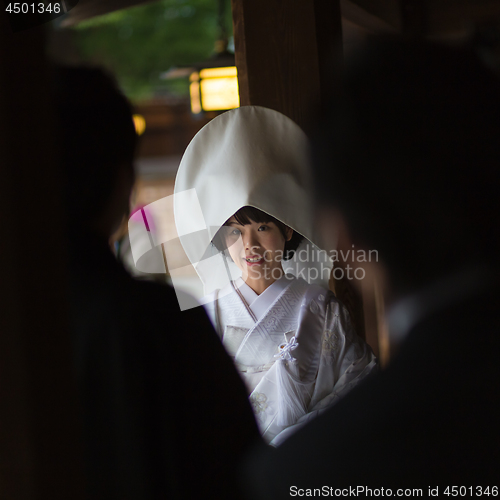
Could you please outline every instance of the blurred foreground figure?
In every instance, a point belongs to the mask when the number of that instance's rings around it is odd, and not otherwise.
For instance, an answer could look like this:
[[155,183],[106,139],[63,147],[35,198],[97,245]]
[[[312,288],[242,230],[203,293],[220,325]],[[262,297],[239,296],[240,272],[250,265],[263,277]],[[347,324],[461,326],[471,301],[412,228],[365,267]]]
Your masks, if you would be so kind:
[[71,317],[83,417],[89,499],[117,499],[202,498],[208,491],[218,498],[234,499],[240,496],[235,484],[235,466],[250,442],[258,438],[258,431],[242,383],[201,307],[180,313],[175,293],[169,287],[133,280],[111,253],[108,240],[128,210],[128,202],[134,178],[132,164],[136,138],[129,105],[110,79],[96,69],[62,68],[55,72],[55,97],[66,180],[71,273]]
[[429,496],[429,486],[442,495],[447,486],[464,486],[472,497],[498,485],[500,466],[499,412],[500,388],[500,337],[498,263],[500,132],[500,87],[495,77],[468,52],[441,47],[372,40],[372,46],[345,74],[343,90],[322,123],[315,150],[318,211],[325,232],[344,252],[352,248],[378,250],[378,262],[355,262],[366,269],[366,280],[381,279],[387,289],[388,323],[392,343],[400,345],[387,369],[347,395],[342,401],[273,451],[257,450],[247,470],[250,498],[271,499],[313,495],[312,487],[334,497],[337,488],[353,488],[360,498],[371,494],[366,488],[391,490],[395,497],[397,488],[422,488],[421,496]]

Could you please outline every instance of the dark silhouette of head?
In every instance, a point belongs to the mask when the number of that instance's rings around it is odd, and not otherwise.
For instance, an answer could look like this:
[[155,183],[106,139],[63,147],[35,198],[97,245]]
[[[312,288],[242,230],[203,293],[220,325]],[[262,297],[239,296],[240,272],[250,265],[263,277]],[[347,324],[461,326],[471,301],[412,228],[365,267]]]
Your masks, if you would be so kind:
[[319,207],[333,208],[343,216],[355,246],[378,250],[380,259],[387,269],[392,288],[401,290],[416,287],[473,263],[492,261],[499,252],[498,219],[500,213],[498,173],[500,166],[500,86],[496,76],[470,51],[423,43],[373,39],[351,64],[347,64],[341,90],[322,117],[314,145],[316,190]]
[[54,71],[54,97],[56,113],[58,137],[65,179],[64,192],[70,228],[86,227],[110,233],[128,209],[128,198],[133,181],[133,161],[137,138],[133,122],[130,104],[118,89],[114,81],[100,69],[80,67],[57,67]]

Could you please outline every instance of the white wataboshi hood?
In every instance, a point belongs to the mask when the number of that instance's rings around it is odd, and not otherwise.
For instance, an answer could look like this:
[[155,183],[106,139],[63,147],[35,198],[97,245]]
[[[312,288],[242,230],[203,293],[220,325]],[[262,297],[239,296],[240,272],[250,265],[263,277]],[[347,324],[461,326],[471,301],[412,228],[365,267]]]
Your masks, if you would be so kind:
[[[230,264],[229,273],[223,258],[210,242],[227,219],[244,206],[253,206],[273,216],[304,236],[308,241],[303,242],[299,250],[309,247],[308,251],[312,250],[317,239],[314,230],[311,194],[311,174],[307,136],[291,119],[278,112],[258,106],[245,106],[226,112],[209,122],[193,139],[186,150],[179,167],[175,183],[173,204],[176,229],[184,251],[203,282],[205,294],[227,285],[230,275],[233,280],[241,274],[238,268],[228,259]],[[292,260],[283,263],[286,271],[296,272],[297,263]],[[328,266],[326,255],[318,256],[312,258]],[[324,283],[324,278],[308,281]]]

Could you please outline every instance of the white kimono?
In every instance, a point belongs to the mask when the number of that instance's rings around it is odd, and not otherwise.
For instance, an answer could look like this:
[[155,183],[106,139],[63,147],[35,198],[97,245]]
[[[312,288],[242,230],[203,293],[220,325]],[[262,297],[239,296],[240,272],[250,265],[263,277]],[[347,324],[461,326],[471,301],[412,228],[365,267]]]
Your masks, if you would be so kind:
[[304,423],[337,400],[377,366],[377,361],[371,350],[355,333],[351,325],[347,311],[331,292],[291,275],[285,275],[258,296],[241,278],[235,281],[233,293],[214,293],[214,302],[207,308],[228,352],[233,358],[248,388],[252,405],[265,441],[276,446]]
[[[239,278],[241,272],[226,253],[220,251],[211,243],[225,222],[244,206],[255,207],[279,220],[304,237],[302,246],[323,250],[314,222],[311,172],[306,135],[292,120],[276,111],[257,106],[243,106],[220,115],[205,126],[190,143],[183,157],[176,177],[173,202],[176,230],[185,253],[203,285],[202,303],[206,304],[207,295],[215,298],[207,308],[218,328],[223,342],[247,382],[251,401],[265,440],[277,445],[299,426],[335,401],[345,392],[376,367],[376,361],[370,349],[355,335],[345,309],[328,290],[304,281],[315,282],[313,270],[319,265],[322,274],[326,264],[313,253],[297,251],[293,260],[284,262],[291,273],[304,278],[284,276],[258,296]],[[328,279],[331,263],[326,262]],[[171,272],[174,286],[176,276]]]

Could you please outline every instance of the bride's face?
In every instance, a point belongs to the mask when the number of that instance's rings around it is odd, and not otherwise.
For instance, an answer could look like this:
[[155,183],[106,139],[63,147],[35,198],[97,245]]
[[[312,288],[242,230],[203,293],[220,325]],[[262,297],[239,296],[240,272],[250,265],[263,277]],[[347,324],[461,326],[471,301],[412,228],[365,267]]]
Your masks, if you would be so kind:
[[231,217],[225,225],[225,239],[231,258],[242,271],[244,279],[248,278],[253,280],[260,279],[278,279],[282,270],[281,263],[284,250],[285,242],[291,238],[293,231],[287,227],[286,240],[278,227],[272,222],[251,222],[250,224],[240,225],[235,218]]

